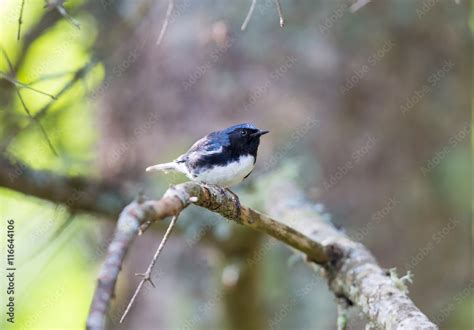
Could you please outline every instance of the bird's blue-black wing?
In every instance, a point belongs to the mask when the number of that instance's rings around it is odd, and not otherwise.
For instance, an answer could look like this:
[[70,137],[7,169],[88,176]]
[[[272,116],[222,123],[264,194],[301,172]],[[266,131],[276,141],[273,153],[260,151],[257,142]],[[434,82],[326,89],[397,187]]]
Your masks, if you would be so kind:
[[193,144],[188,151],[177,159],[177,161],[181,161],[192,160],[203,156],[221,152],[223,148],[229,144],[229,140],[226,134],[219,134],[219,132],[213,132],[202,138]]

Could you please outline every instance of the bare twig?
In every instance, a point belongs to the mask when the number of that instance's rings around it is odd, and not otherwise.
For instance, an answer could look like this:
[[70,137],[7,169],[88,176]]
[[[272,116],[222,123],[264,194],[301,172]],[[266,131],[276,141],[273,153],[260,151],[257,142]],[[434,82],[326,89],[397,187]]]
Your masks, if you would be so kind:
[[56,100],[58,98],[55,96],[37,89],[21,82],[17,81],[15,83],[22,88],[28,89],[35,92],[46,96],[52,99],[52,100]]
[[351,13],[354,13],[359,10],[370,2],[372,0],[357,0],[356,2],[351,5],[350,9]]
[[[57,228],[54,231],[45,241],[41,246],[35,248],[35,249],[31,254],[20,261],[20,264],[26,265],[28,263],[32,261],[49,249],[48,247],[52,246],[71,225],[73,223],[75,216],[75,212],[70,212],[67,216],[63,223]],[[57,206],[56,208],[58,208],[58,204]]]
[[[31,54],[28,51],[33,43],[48,29],[56,24],[62,17],[57,10],[52,12],[42,15],[38,22],[37,22],[30,28],[26,31],[22,32],[22,43],[19,45],[20,47],[18,54],[16,58],[15,69],[17,70],[22,67],[27,56],[27,54]],[[26,9],[26,2],[25,4],[25,11]]]
[[157,40],[156,44],[158,47],[161,43],[167,30],[171,17],[174,6],[174,0],[169,0],[168,6],[165,19],[161,28],[159,36]]
[[241,29],[243,32],[246,28],[249,22],[251,17],[252,17],[256,4],[256,0],[252,0],[252,2],[246,17],[241,27]]
[[12,63],[8,55],[4,49],[2,48],[4,47],[0,47],[1,53],[2,51],[3,56],[6,61],[11,73],[14,74],[15,74],[15,71]]
[[[243,205],[229,192],[219,187],[188,182],[170,188],[159,201],[134,202],[128,205],[120,215],[114,237],[99,275],[98,284],[95,292],[87,322],[87,329],[104,329],[107,310],[112,298],[117,278],[127,251],[142,224],[148,221],[154,222],[169,216],[174,216],[184,209],[192,196],[197,198],[196,204],[206,208],[240,224],[263,232],[285,243],[306,255],[308,260],[322,266],[330,287],[337,296],[344,298],[360,307],[375,324],[382,328],[394,328],[398,325],[407,328],[438,329],[418,309],[404,292],[400,290],[378,265],[372,255],[362,244],[351,241],[347,236],[326,221],[322,220],[311,205],[299,207],[295,205],[295,198],[289,198],[286,204],[272,197],[273,209],[278,205],[291,204],[290,213],[294,221],[278,221]],[[279,193],[298,197],[297,192],[288,187]],[[281,213],[284,218],[289,216],[285,213]]]
[[[46,131],[37,118],[35,118],[27,106],[18,88],[18,84],[22,87],[30,89],[41,94],[46,95],[50,97],[54,100],[57,98],[51,95],[31,87],[19,82],[14,78],[9,77],[6,73],[1,73],[1,77],[13,84],[17,95],[26,113],[31,120],[33,122],[37,124],[47,143],[54,155],[59,156],[53,145]],[[15,75],[15,71],[12,63],[8,55],[4,49],[1,46],[0,49],[9,67],[11,74]]]
[[[55,96],[56,99],[58,99],[65,93],[74,86],[75,82],[79,80],[85,78],[88,73],[95,67],[97,63],[95,60],[91,60],[91,61],[87,63],[75,72],[73,77],[71,79]],[[46,115],[47,112],[52,104],[52,102],[50,102],[38,111],[35,115],[36,118],[39,119]]]
[[[246,17],[241,27],[241,29],[243,32],[246,28],[253,14],[256,4],[256,0],[252,0],[252,2]],[[277,10],[279,18],[279,21],[280,27],[283,27],[285,23],[282,12],[281,4],[280,4],[279,0],[274,0]]]
[[20,40],[21,32],[21,26],[23,22],[22,17],[23,19],[23,12],[24,8],[25,0],[22,0],[20,11],[18,23],[17,40]]
[[61,15],[74,26],[79,29],[80,29],[80,23],[70,15],[68,13],[63,5],[59,5],[55,7]]
[[172,217],[172,219],[157,250],[156,251],[154,256],[145,273],[141,274],[135,274],[143,277],[135,291],[120,320],[121,324],[128,313],[136,298],[142,287],[147,280],[154,288],[155,286],[151,279],[151,273],[154,266],[163,248],[166,243],[173,228],[176,223],[179,214]]
[[37,83],[42,81],[55,79],[57,78],[61,78],[65,76],[74,74],[77,72],[75,71],[64,71],[66,72],[62,72],[50,74],[46,74],[39,77],[38,78],[28,82],[27,85],[33,85]]
[[49,10],[56,9],[59,13],[62,16],[74,26],[79,29],[80,29],[80,23],[70,15],[68,13],[64,6],[65,0],[46,0],[45,2],[45,6],[43,6]]
[[[74,75],[68,83],[54,96],[54,100],[52,100],[45,105],[34,114],[32,118],[36,121],[38,121],[45,116],[50,108],[54,103],[54,101],[58,99],[65,93],[74,86],[77,80],[84,78],[95,66],[97,63],[96,61],[92,60],[75,72]],[[11,142],[22,130],[25,130],[30,126],[28,125],[24,127],[18,126],[11,127],[8,135],[0,145],[0,150],[5,150],[9,146]]]
[[275,2],[277,9],[279,17],[280,28],[281,27],[283,27],[285,23],[283,16],[282,11],[281,5],[279,0],[275,0]]
[[46,131],[42,125],[36,117],[32,115],[23,98],[20,92],[16,86],[16,92],[18,96],[25,111],[32,121],[36,123],[38,126],[48,145],[53,154],[58,157],[59,155],[55,148],[54,147]]
[[51,99],[55,100],[57,98],[56,97],[50,94],[32,87],[27,84],[21,82],[16,79],[11,77],[7,74],[3,72],[0,71],[0,78],[4,79],[14,85],[23,88],[28,89],[33,91],[51,98]]

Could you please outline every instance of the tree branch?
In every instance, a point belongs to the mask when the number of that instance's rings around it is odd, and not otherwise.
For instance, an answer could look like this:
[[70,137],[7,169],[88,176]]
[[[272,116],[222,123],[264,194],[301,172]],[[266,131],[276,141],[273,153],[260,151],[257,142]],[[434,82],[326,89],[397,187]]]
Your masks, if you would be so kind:
[[41,198],[57,203],[65,204],[72,210],[91,212],[113,217],[116,217],[120,210],[131,198],[117,186],[81,177],[71,177],[58,175],[48,171],[34,170],[23,163],[0,154],[0,187],[5,187],[23,193]]
[[[240,224],[268,234],[305,254],[309,260],[322,266],[331,288],[338,297],[344,297],[358,305],[375,324],[383,328],[411,328],[438,329],[417,308],[400,288],[399,289],[378,265],[373,257],[363,245],[352,241],[328,222],[322,221],[319,215],[311,208],[305,207],[301,211],[292,214],[292,225],[280,222],[243,205],[228,191],[216,186],[199,185],[190,181],[170,188],[159,201],[132,202],[120,214],[113,240],[108,249],[105,261],[100,272],[87,323],[87,329],[105,329],[106,315],[114,290],[117,278],[127,251],[142,224],[156,221],[178,214],[192,201],[197,205],[206,208]],[[277,204],[275,199],[272,204]]]
[[389,329],[437,329],[407,296],[406,287],[400,285],[400,281],[394,281],[392,276],[378,265],[375,259],[365,246],[358,242],[354,242],[342,231],[335,228],[330,221],[324,220],[314,207],[313,203],[309,202],[302,191],[292,182],[296,180],[282,180],[283,174],[277,173],[280,179],[266,180],[260,184],[265,184],[265,189],[269,191],[266,210],[286,224],[303,233],[313,240],[320,243],[328,254],[327,258],[331,261],[322,265],[322,272],[328,281],[329,286],[337,298],[344,298],[361,309],[378,328]]
[[[126,207],[120,216],[113,242],[110,246],[99,279],[99,285],[97,289],[88,322],[91,329],[102,329],[105,322],[105,314],[110,301],[117,276],[128,248],[143,222],[159,220],[176,214],[185,207],[191,196],[197,197],[197,205],[204,207],[240,224],[253,228],[268,234],[306,254],[309,260],[314,261],[321,265],[330,287],[338,297],[344,297],[361,308],[375,324],[387,329],[410,328],[437,329],[434,325],[417,309],[401,287],[384,271],[379,267],[370,252],[361,244],[352,241],[329,223],[322,220],[320,216],[304,198],[303,194],[291,184],[272,186],[267,186],[269,201],[268,209],[274,216],[278,216],[281,222],[241,205],[230,193],[217,187],[201,186],[194,183],[185,183],[169,189],[160,201],[148,201],[141,204],[135,202]],[[74,210],[86,211],[114,216],[128,197],[114,186],[79,178],[56,175],[50,172],[33,170],[22,163],[0,156],[0,186],[66,205]]]
[[[135,189],[128,189],[124,186],[119,185],[90,178],[83,176],[69,176],[57,174],[53,172],[45,170],[37,170],[14,158],[0,153],[0,187],[6,188],[18,192],[46,200],[55,203],[64,205],[72,212],[84,212],[91,213],[102,216],[108,219],[115,219],[120,213],[130,200],[136,198]],[[215,244],[214,235],[210,232],[202,236],[198,241],[210,244]],[[183,234],[182,230],[178,224],[176,231]],[[222,244],[226,241],[219,241]],[[163,231],[163,227],[158,231]]]

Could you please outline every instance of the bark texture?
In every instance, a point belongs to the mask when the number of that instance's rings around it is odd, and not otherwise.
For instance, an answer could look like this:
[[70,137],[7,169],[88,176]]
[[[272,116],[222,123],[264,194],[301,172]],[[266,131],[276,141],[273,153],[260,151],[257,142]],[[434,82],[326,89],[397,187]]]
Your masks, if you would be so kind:
[[316,210],[313,203],[309,202],[299,188],[289,180],[284,182],[273,180],[274,183],[267,187],[271,193],[268,197],[266,209],[269,213],[316,242],[320,243],[328,254],[329,262],[322,264],[324,276],[327,278],[329,286],[336,296],[348,299],[350,303],[359,307],[377,327],[388,329],[438,329],[435,325],[417,308],[407,295],[407,291],[402,281],[394,278],[388,271],[381,268],[373,256],[363,244],[353,241],[342,231],[335,228],[329,220],[324,220]]

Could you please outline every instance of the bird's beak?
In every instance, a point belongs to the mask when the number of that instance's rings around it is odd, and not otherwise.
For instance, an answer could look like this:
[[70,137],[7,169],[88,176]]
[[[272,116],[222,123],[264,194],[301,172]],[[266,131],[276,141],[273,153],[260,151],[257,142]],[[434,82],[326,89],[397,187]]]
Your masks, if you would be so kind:
[[262,135],[269,133],[269,131],[265,130],[260,130],[256,132],[251,134],[252,137],[260,137]]

